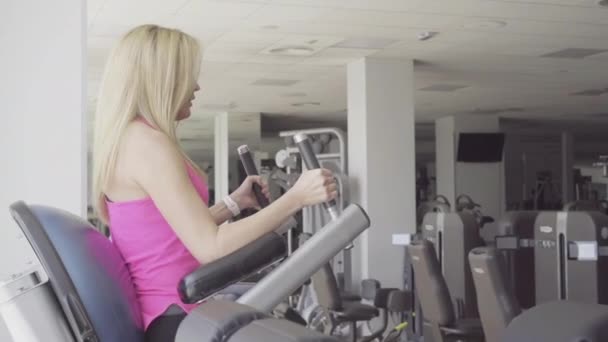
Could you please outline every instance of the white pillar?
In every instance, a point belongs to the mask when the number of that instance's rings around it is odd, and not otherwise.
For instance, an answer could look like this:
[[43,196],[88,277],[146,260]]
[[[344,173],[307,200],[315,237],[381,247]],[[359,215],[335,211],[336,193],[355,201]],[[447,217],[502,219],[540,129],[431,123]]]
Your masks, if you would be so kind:
[[360,204],[370,216],[371,226],[355,243],[353,254],[353,284],[357,286],[361,279],[374,278],[380,281],[384,287],[401,287],[403,283],[403,249],[391,245],[393,233],[415,233],[415,135],[413,85],[413,60],[406,60],[365,58],[348,65],[348,170],[351,181],[350,193],[352,202]]
[[0,73],[0,101],[2,109],[0,131],[0,282],[7,275],[23,270],[27,261],[31,261],[33,254],[8,212],[8,206],[18,200],[58,207],[82,216],[86,215],[87,178],[86,99],[86,13],[85,2],[78,0],[60,0],[49,2],[35,2],[15,0],[5,0],[0,11]]
[[[1,109],[0,140],[0,282],[9,275],[26,270],[29,262],[37,263],[34,253],[8,212],[8,205],[19,200],[58,207],[82,216],[86,215],[86,166],[86,135],[85,86],[86,13],[85,2],[78,0],[60,0],[44,2],[35,2],[16,0],[7,0],[2,3],[0,14],[0,98]],[[0,341],[10,341],[3,323],[0,323]]]
[[505,212],[503,162],[491,163],[465,163],[457,161],[458,138],[460,133],[487,133],[500,131],[498,117],[461,116],[456,117],[444,117],[436,121],[436,159],[437,193],[446,196],[454,208],[456,197],[461,194],[466,194],[483,207],[481,209],[484,214],[498,219]]
[[569,132],[562,132],[561,137],[561,156],[562,180],[561,184],[562,198],[562,203],[566,204],[576,199],[574,191],[574,179],[573,181],[574,172],[573,168],[574,160],[573,135]]
[[215,161],[214,165],[215,183],[215,202],[218,203],[228,194],[229,188],[229,136],[228,113],[224,112],[218,114],[215,116],[214,145],[214,157]]
[[453,206],[455,204],[456,192],[456,149],[455,122],[453,117],[445,117],[436,121],[435,126],[435,136],[436,142],[435,146],[436,152],[435,154],[436,158],[436,194],[445,196]]

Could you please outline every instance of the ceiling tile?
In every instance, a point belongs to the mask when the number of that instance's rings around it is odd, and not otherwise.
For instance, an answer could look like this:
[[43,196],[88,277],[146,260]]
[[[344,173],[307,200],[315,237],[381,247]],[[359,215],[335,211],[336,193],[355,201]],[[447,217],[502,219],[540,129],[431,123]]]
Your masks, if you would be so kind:
[[186,4],[190,0],[178,0],[174,1],[158,0],[131,0],[127,1],[119,0],[107,0],[98,13],[96,19],[96,23],[104,23],[119,26],[133,26],[152,22],[164,16],[170,15],[176,12]]
[[267,44],[267,45],[272,44],[286,37],[286,33],[268,32],[255,32],[247,31],[235,30],[226,33],[217,39],[216,43],[246,43],[250,44],[254,43]]
[[294,21],[300,21],[309,22],[318,19],[323,15],[329,13],[332,9],[321,7],[300,6],[286,5],[270,4],[261,8],[255,12],[245,20],[246,24],[253,25],[258,25],[262,26],[282,23]]
[[326,23],[373,26],[388,27],[398,27],[428,29],[443,29],[457,26],[464,24],[465,20],[461,17],[449,15],[444,15],[400,12],[378,11],[351,10],[347,9],[336,9],[328,14],[321,17],[319,21]]
[[315,6],[334,8],[345,8],[349,9],[372,10],[399,11],[405,11],[414,10],[427,0],[372,0],[374,1],[366,0],[271,0],[272,3],[283,4],[291,4]]

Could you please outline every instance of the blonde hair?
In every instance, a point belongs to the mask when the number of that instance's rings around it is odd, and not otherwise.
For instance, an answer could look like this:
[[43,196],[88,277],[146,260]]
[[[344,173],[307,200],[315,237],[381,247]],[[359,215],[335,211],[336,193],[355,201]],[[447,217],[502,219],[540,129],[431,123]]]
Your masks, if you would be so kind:
[[104,191],[107,187],[116,167],[117,157],[121,140],[130,122],[140,116],[179,145],[176,130],[176,119],[179,111],[189,100],[196,86],[201,60],[201,48],[196,39],[178,30],[151,25],[144,25],[135,28],[127,33],[113,50],[107,63],[98,98],[95,116],[93,170],[93,191],[92,198],[98,216],[105,224],[109,221]]

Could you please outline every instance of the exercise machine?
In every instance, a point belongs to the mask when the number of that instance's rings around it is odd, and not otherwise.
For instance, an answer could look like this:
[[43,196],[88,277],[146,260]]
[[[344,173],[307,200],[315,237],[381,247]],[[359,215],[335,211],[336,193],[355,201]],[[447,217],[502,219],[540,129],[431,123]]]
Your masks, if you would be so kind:
[[504,276],[505,272],[504,255],[493,247],[480,247],[471,251],[469,256],[479,303],[479,309],[486,341],[523,342],[549,341],[556,342],[596,342],[608,340],[608,306],[574,301],[552,301],[535,306],[527,310],[522,310],[512,289]]
[[[11,206],[11,213],[29,241],[41,262],[42,268],[24,274],[1,288],[4,295],[0,311],[13,337],[30,341],[102,341],[143,341],[143,331],[133,289],[128,272],[120,254],[109,240],[97,231],[84,219],[55,208],[17,202]],[[181,322],[176,341],[180,342],[199,341],[336,341],[336,339],[310,330],[289,321],[272,318],[269,313],[370,225],[367,215],[359,206],[352,204],[343,210],[339,216],[318,232],[235,302],[208,299],[216,292],[247,277],[253,272],[275,263],[285,256],[286,248],[283,239],[276,233],[270,233],[234,253],[199,268],[176,285],[184,303],[202,303]]]
[[471,342],[476,341],[483,342],[483,332],[481,328],[481,322],[477,319],[468,319],[461,317],[457,314],[448,284],[443,274],[436,254],[435,247],[430,241],[422,239],[411,243],[407,248],[408,253],[412,261],[415,277],[415,290],[424,314],[424,341],[444,342],[458,340]]
[[467,257],[470,250],[483,245],[477,221],[474,215],[468,212],[452,212],[448,213],[436,212],[426,213],[423,221],[420,237],[433,243],[439,265],[445,279],[452,298],[454,302],[455,311],[458,317],[478,317],[474,288]]
[[[286,148],[277,152],[275,158],[277,166],[285,168],[285,173],[276,170],[272,175],[275,179],[289,187],[301,172],[307,169],[300,147],[295,141],[295,137],[299,135],[305,135],[309,142],[311,151],[318,161],[319,166],[331,170],[337,182],[339,195],[334,206],[334,212],[330,212],[321,206],[312,206],[302,210],[302,232],[308,234],[314,234],[329,221],[349,204],[349,194],[347,162],[347,142],[345,133],[338,128],[328,127],[314,129],[287,131],[280,132],[279,136],[285,140]],[[353,245],[349,244],[344,250],[339,253],[332,260],[332,267],[338,279],[339,287],[342,292],[351,292],[355,289],[352,283],[352,275],[351,252]]]
[[430,212],[442,212],[446,213],[451,211],[451,205],[449,201],[445,196],[441,195],[436,195],[433,199],[423,202],[417,206],[416,218],[417,222],[417,227],[419,228],[423,221],[425,215]]
[[608,255],[607,251],[608,243],[608,217],[598,212],[578,212],[544,212],[539,214],[535,224],[535,248],[536,302],[540,303],[558,300],[572,300],[590,303],[608,304],[608,276]]
[[513,290],[518,303],[524,308],[528,308],[532,307],[536,304],[535,265],[534,249],[535,245],[534,234],[534,229],[538,212],[532,211],[511,211],[502,216],[497,223],[497,233],[493,246],[503,255],[505,266],[505,280]]

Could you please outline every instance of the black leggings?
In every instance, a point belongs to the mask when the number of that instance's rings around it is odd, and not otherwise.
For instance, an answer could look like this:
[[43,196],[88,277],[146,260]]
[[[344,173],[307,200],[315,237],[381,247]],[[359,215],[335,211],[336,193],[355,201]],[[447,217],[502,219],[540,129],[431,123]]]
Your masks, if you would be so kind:
[[186,314],[179,314],[177,315],[170,315],[157,317],[150,325],[146,331],[145,336],[145,342],[174,342],[179,325],[186,316]]

